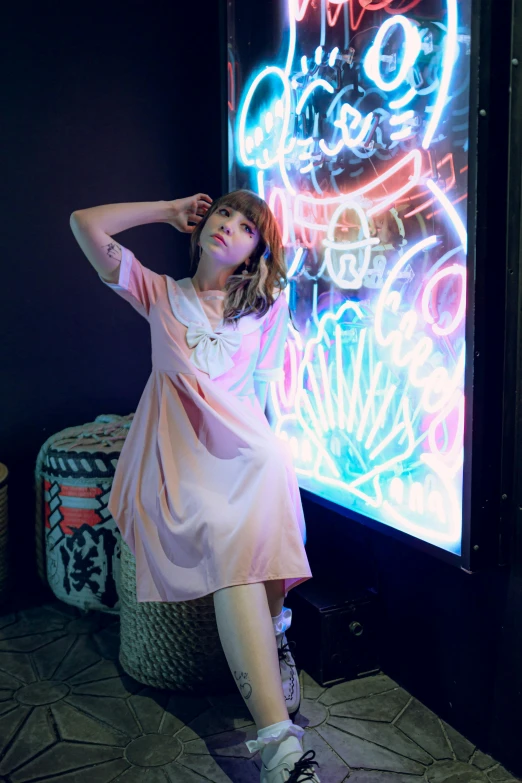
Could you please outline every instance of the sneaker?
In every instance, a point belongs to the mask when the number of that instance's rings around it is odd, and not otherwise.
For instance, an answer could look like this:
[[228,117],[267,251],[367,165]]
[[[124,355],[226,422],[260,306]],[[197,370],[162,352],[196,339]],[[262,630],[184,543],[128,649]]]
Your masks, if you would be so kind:
[[281,677],[286,704],[289,716],[292,720],[299,709],[301,700],[301,695],[299,679],[296,666],[290,647],[295,648],[295,642],[293,641],[289,644],[284,633],[276,635]]
[[295,759],[296,753],[291,753],[282,759],[276,767],[268,769],[263,763],[261,767],[260,783],[321,783],[314,770],[312,765],[318,765],[318,762],[313,760],[315,757],[315,750],[310,750],[305,753],[296,761]]

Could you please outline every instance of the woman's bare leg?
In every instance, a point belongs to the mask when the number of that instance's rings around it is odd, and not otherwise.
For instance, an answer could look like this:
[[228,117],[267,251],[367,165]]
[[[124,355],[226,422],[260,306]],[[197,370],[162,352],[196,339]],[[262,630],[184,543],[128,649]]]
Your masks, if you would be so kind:
[[233,676],[258,729],[266,727],[289,719],[281,681],[278,655],[271,614],[264,582],[227,587],[214,593],[214,602],[217,625],[222,645]]
[[266,591],[271,617],[278,617],[282,611],[285,597],[284,586],[284,580],[269,580],[264,583]]

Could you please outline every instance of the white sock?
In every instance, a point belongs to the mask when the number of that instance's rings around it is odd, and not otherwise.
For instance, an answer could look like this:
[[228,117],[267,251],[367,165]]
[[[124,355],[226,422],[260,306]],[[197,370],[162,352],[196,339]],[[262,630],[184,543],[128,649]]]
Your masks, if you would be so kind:
[[[287,739],[296,740],[298,744],[291,742],[285,746],[285,753],[291,752],[294,749],[302,754],[301,743],[302,738],[305,732],[304,728],[295,724],[289,719],[284,721],[259,729],[255,740],[246,740],[246,744],[250,752],[253,753],[259,750],[263,755],[266,748],[271,747],[275,751],[281,742],[286,742]],[[274,754],[269,753],[266,757],[270,757]]]
[[[267,768],[271,769],[277,766],[284,757],[291,753],[295,753],[296,757],[296,761],[302,756],[303,752],[301,741],[297,736],[289,735],[279,742],[275,742],[264,746],[261,751],[261,757],[264,764]],[[284,734],[284,730],[293,725],[291,720],[287,720],[264,728],[258,731],[258,738],[270,736],[278,732]]]
[[281,612],[278,616],[272,618],[275,634],[278,635],[286,632],[291,625],[292,617],[292,609],[284,607]]

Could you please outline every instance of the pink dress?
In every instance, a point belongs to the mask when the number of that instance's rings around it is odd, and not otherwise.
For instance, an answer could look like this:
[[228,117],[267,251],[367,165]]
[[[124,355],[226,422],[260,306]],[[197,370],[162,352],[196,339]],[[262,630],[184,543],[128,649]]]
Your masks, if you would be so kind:
[[312,577],[305,549],[306,532],[298,486],[289,450],[273,433],[254,392],[254,379],[268,382],[281,376],[289,308],[282,294],[261,320],[249,315],[239,319],[237,328],[222,323],[224,293],[216,291],[197,293],[189,277],[177,282],[146,268],[124,247],[118,284],[107,284],[148,320],[151,329],[152,369],[117,465],[109,507],[123,537],[137,559],[137,601],[176,602],[196,599],[228,586],[284,578],[285,592]]

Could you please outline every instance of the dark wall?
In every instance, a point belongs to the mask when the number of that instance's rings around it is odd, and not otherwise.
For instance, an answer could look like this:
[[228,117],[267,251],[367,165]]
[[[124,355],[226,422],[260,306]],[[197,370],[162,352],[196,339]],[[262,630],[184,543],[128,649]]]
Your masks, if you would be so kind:
[[[67,223],[72,210],[107,202],[169,199],[203,190],[216,196],[221,182],[218,0],[202,0],[196,5],[157,1],[148,3],[110,2],[99,13],[91,6],[66,5],[64,12],[23,4],[3,18],[4,125],[2,178],[4,187],[0,297],[0,460],[8,466],[15,592],[35,593],[33,468],[39,448],[49,435],[67,426],[93,420],[100,413],[127,413],[134,410],[150,369],[147,325],[132,309],[102,285],[76,245]],[[378,587],[383,609],[381,656],[383,669],[467,736],[521,773],[517,736],[522,736],[522,700],[520,684],[522,594],[520,583],[507,569],[492,569],[471,576],[374,531],[367,530],[315,504],[306,502],[309,556],[315,578],[328,579],[354,571],[360,579]],[[154,225],[134,229],[119,236],[151,268],[183,278],[188,272],[188,239],[168,226]]]
[[[8,465],[12,539],[20,590],[32,585],[34,512],[32,472],[40,445],[56,430],[90,421],[102,413],[126,414],[134,410],[150,370],[150,344],[146,322],[100,282],[76,244],[68,224],[72,210],[105,203],[170,199],[202,191],[218,196],[221,182],[218,4],[215,0],[198,1],[196,14],[189,3],[157,2],[113,2],[102,4],[13,4],[2,20],[3,124],[2,184],[6,209],[2,209],[0,307],[0,461]],[[118,235],[152,269],[179,277],[188,275],[188,237],[165,225],[149,225]]]

